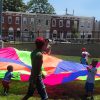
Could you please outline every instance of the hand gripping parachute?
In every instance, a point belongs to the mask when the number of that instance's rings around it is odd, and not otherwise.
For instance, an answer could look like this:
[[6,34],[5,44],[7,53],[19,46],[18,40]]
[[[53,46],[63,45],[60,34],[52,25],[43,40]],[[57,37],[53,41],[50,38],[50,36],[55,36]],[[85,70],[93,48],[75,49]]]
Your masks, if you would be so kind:
[[[55,85],[64,83],[69,82],[75,80],[85,80],[86,78],[87,73],[86,66],[88,65],[83,65],[77,62],[69,61],[65,61],[61,59],[57,58],[53,56],[47,55],[43,55],[43,61],[42,70],[46,77],[44,80],[44,83],[50,85]],[[23,51],[10,47],[6,48],[0,49],[0,78],[3,78],[6,71],[8,65],[12,65],[14,68],[13,74],[19,77],[14,78],[15,80],[28,81],[30,74],[31,68],[31,64],[30,53],[32,52],[27,51]],[[98,63],[97,68],[98,71],[96,77],[97,80],[100,79],[99,77],[100,75],[100,63]]]

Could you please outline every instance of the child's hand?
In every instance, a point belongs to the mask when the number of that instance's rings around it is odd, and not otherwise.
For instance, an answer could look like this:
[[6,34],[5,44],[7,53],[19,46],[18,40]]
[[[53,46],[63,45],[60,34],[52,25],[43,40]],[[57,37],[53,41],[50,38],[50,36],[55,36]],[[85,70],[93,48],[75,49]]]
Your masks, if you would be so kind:
[[45,77],[45,75],[43,73],[42,76],[43,80]]
[[87,70],[91,72],[91,70],[88,66],[87,69]]
[[86,66],[87,70],[91,69],[88,67],[87,67]]
[[22,73],[18,72],[15,76],[14,74],[14,78],[19,77],[19,75]]

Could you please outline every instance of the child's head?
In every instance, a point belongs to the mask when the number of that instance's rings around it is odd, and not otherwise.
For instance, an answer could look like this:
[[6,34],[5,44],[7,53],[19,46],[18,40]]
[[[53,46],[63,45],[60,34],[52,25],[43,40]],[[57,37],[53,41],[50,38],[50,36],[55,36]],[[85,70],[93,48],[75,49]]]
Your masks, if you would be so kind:
[[42,49],[45,43],[45,42],[44,38],[40,37],[39,37],[35,40],[36,48],[38,49]]
[[8,71],[12,72],[13,70],[13,66],[12,65],[8,65],[7,68]]
[[94,59],[93,58],[91,65],[94,67],[96,67],[97,63],[98,65],[98,60]]

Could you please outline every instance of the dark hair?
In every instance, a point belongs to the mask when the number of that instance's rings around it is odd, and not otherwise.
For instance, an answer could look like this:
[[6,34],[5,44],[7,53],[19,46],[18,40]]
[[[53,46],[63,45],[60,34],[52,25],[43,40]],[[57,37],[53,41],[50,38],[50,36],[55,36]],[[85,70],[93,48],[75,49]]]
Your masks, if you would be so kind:
[[38,49],[42,49],[43,45],[44,47],[45,42],[44,38],[40,37],[39,37],[35,40],[36,48]]
[[98,65],[98,60],[96,59],[92,59],[92,63],[91,63],[93,67],[96,67],[97,63]]
[[12,71],[13,70],[13,66],[12,65],[8,65],[7,68],[8,71]]
[[46,41],[49,42],[50,42],[49,39],[45,39],[45,43]]

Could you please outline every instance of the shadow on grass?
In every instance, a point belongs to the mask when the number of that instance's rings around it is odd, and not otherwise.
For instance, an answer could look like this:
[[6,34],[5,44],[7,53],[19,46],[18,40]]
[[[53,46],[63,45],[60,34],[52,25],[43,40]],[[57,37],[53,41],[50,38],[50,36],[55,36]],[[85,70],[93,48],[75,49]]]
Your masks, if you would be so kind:
[[[71,82],[59,85],[54,86],[50,86],[46,85],[46,87],[50,100],[86,100],[84,97],[85,92],[84,87],[85,81],[74,81],[72,82]],[[28,82],[22,82],[16,81],[12,81],[10,85],[10,89],[9,93],[12,94],[14,94],[16,96],[15,99],[17,96],[18,95],[22,95],[21,97],[25,95],[27,91],[28,86]],[[95,100],[100,100],[100,99],[97,99],[100,98],[100,81],[96,81],[94,95],[96,96],[93,98],[97,98]],[[39,98],[38,92],[36,91],[35,90],[34,96],[35,98]],[[1,80],[0,82],[0,93],[2,93],[3,89],[2,90]],[[11,98],[11,96],[9,97]],[[11,100],[13,99],[9,99]]]

